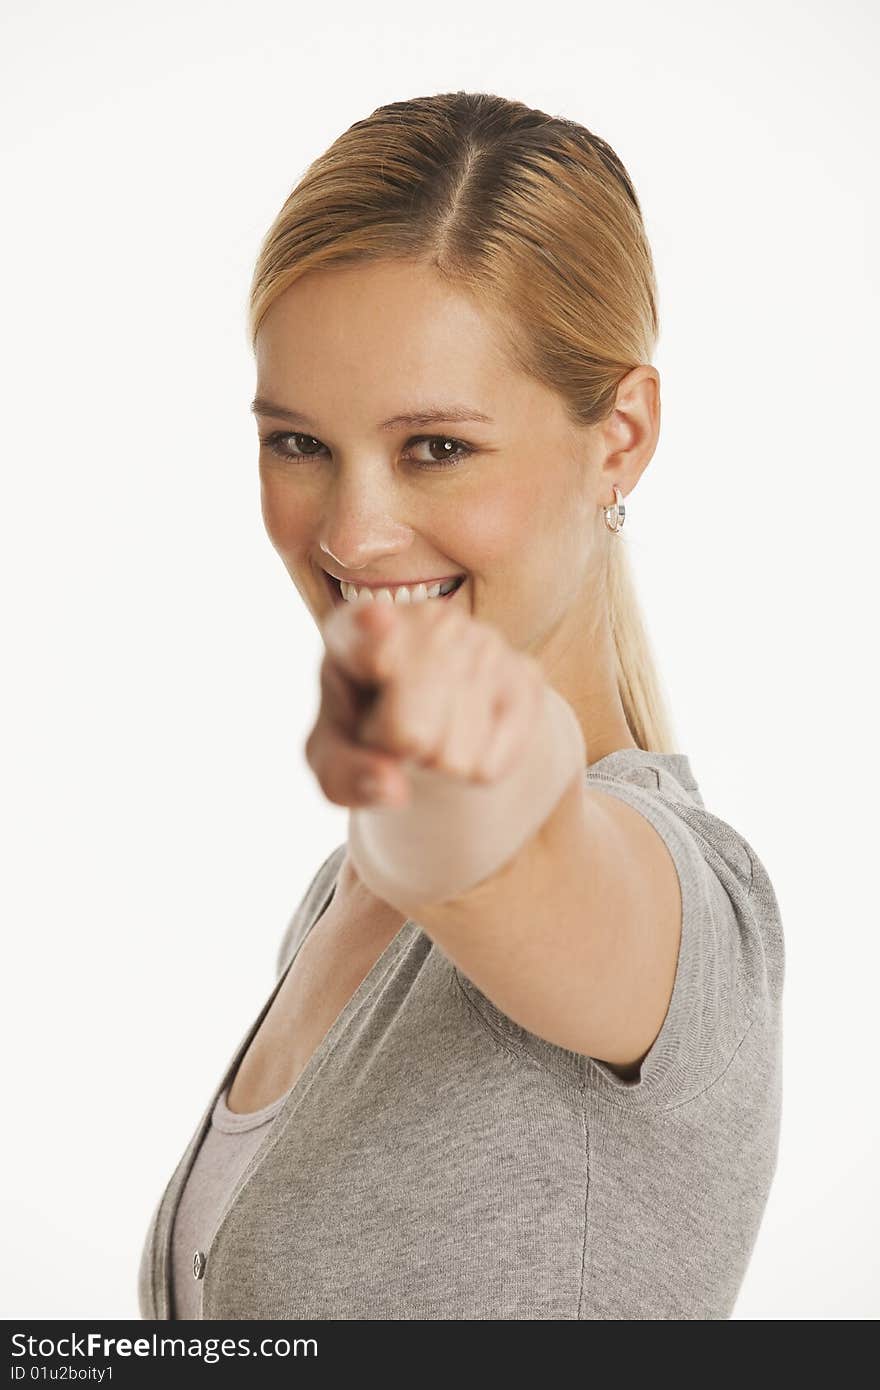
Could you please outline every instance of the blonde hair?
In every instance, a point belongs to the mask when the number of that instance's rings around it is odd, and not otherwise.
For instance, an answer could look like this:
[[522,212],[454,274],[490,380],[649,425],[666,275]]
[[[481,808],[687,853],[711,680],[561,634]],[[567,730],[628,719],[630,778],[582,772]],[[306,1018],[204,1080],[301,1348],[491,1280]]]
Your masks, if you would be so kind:
[[[503,331],[513,364],[558,393],[575,425],[591,426],[611,413],[620,381],[634,366],[651,361],[659,331],[655,274],[639,203],[625,167],[609,145],[579,124],[495,95],[460,91],[389,103],[349,127],[308,168],[281,208],[261,243],[250,288],[248,329],[253,350],[264,314],[288,286],[310,271],[383,259],[409,259],[424,262],[491,312]],[[602,526],[606,551],[603,575],[621,701],[634,741],[644,750],[674,752],[670,721],[637,599],[623,532],[615,535]]]

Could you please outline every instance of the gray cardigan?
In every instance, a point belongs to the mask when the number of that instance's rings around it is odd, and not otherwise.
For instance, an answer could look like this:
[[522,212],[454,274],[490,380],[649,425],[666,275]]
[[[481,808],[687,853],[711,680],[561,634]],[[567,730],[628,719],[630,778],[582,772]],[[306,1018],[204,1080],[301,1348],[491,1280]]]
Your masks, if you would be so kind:
[[[201,1319],[718,1319],[730,1317],[750,1259],[776,1168],[782,1099],[782,1001],[785,955],[779,907],[765,867],[744,836],[706,809],[686,756],[626,748],[584,769],[590,782],[643,812],[663,837],[679,874],[683,907],[682,937],[672,998],[664,1023],[635,1080],[623,1081],[604,1062],[559,1047],[518,1026],[458,970],[414,920],[403,924],[320,1044],[235,1184],[205,1255],[199,1307]],[[343,843],[321,864],[285,932],[277,957],[275,988],[222,1074],[152,1216],[141,1256],[137,1290],[142,1318],[169,1318],[169,1252],[173,1215],[218,1096],[232,1079],[296,952],[328,901],[346,848]]]

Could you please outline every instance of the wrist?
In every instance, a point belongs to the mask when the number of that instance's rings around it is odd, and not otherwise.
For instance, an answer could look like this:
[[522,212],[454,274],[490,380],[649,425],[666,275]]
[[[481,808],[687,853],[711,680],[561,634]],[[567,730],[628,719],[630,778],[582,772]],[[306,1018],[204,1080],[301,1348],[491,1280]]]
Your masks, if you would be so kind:
[[446,900],[461,895],[501,868],[544,825],[573,779],[586,767],[586,745],[581,727],[569,703],[545,681],[542,688],[539,712],[521,758],[504,777],[489,785],[472,783],[410,762],[407,769],[411,790],[410,802],[404,807],[352,808],[349,818],[349,852],[357,872],[370,890],[404,912],[413,905]]

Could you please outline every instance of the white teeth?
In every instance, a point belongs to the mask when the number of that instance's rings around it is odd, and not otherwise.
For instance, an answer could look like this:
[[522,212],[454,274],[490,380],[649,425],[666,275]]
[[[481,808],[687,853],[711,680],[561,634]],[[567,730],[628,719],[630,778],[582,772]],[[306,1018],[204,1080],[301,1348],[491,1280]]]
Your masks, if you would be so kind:
[[446,594],[459,583],[456,578],[443,583],[437,582],[426,586],[424,582],[411,587],[399,585],[393,592],[387,587],[375,591],[367,587],[360,589],[344,581],[340,581],[343,599],[347,602],[367,601],[405,603],[420,602]]

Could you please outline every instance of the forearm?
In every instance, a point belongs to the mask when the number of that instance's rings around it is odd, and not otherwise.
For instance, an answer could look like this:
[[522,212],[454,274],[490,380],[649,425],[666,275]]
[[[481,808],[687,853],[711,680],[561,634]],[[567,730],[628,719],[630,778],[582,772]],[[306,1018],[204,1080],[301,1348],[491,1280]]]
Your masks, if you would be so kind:
[[570,704],[545,682],[544,695],[527,747],[514,768],[492,785],[476,784],[407,762],[412,794],[408,806],[352,808],[349,815],[348,851],[358,875],[372,892],[405,912],[408,905],[445,901],[464,893],[500,869],[544,825],[575,776],[583,775],[586,764],[586,748],[582,731]]

